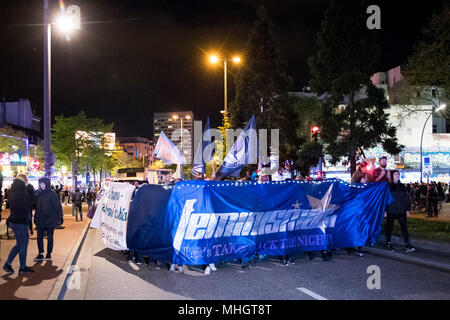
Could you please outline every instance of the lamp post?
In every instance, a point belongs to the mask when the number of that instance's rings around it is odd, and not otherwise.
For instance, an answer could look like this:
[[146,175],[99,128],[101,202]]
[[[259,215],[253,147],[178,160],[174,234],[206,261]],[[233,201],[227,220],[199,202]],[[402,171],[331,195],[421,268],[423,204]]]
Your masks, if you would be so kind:
[[423,141],[423,136],[425,128],[426,125],[429,119],[432,115],[435,112],[443,110],[446,106],[446,104],[442,104],[441,106],[437,107],[433,100],[430,99],[430,100],[433,104],[433,106],[431,110],[425,110],[427,111],[431,111],[424,124],[423,129],[421,134],[420,151],[420,183],[422,183],[422,179],[423,173],[422,175],[423,165],[423,161],[422,157],[423,157],[422,153]]
[[[49,0],[44,0],[44,128],[45,176],[50,178],[51,174],[51,170],[55,160],[54,154],[51,150],[51,29]],[[62,7],[63,14],[58,19],[57,24],[60,29],[67,34],[73,29],[80,29],[80,10],[78,6],[73,5],[67,8],[67,12],[64,12],[64,8]]]
[[236,64],[240,63],[242,59],[238,56],[236,56],[232,58],[220,58],[216,55],[212,55],[208,58],[211,64],[215,64],[219,62],[219,60],[223,60],[224,66],[224,111],[226,115],[227,113],[227,65],[227,61],[231,61]]

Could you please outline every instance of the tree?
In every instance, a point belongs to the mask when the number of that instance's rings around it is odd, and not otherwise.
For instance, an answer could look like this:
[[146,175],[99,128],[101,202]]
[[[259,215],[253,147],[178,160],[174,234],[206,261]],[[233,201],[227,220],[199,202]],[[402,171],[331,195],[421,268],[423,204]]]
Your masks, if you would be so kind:
[[72,161],[77,161],[80,172],[86,173],[87,169],[87,164],[94,173],[103,170],[113,170],[117,157],[113,155],[116,150],[109,150],[109,142],[105,133],[111,132],[113,128],[113,124],[104,124],[102,119],[94,118],[87,118],[83,111],[77,115],[70,117],[65,117],[62,115],[55,117],[55,123],[52,128],[52,148],[56,156],[56,166],[61,166],[72,167]]
[[25,133],[19,130],[14,129],[8,126],[3,126],[5,127],[0,128],[0,152],[13,153],[20,151],[25,155],[26,149],[26,141],[27,137]]
[[309,61],[311,80],[310,84],[314,92],[321,95],[326,93],[321,115],[321,123],[322,127],[321,136],[326,151],[332,158],[332,162],[336,163],[344,156],[348,156],[351,166],[351,174],[356,170],[356,153],[363,148],[373,147],[380,143],[386,151],[392,154],[400,153],[400,147],[397,143],[395,127],[389,125],[386,111],[389,107],[382,90],[375,87],[370,80],[370,76],[375,73],[378,67],[377,63],[380,49],[377,43],[376,31],[368,29],[366,25],[366,10],[369,5],[368,1],[332,0],[322,22],[321,29],[317,36],[318,51]]
[[[414,48],[412,53],[403,69],[404,76],[408,85],[406,91],[402,93],[401,97],[413,104],[429,104],[430,100],[437,101],[437,104],[447,100],[450,92],[450,5],[448,0],[441,9],[433,14],[428,24],[422,31],[420,39]],[[450,118],[450,108],[447,108],[443,115],[448,121]],[[398,93],[400,88],[396,88]]]
[[286,127],[290,129],[288,139],[284,140],[285,148],[289,159],[296,159],[294,167],[299,170],[303,176],[309,176],[309,169],[317,165],[322,154],[322,147],[321,143],[315,141],[311,141],[311,127],[314,125],[321,127],[320,118],[322,105],[318,99],[314,97],[304,97],[290,97],[289,102],[290,112],[289,123],[286,123]]
[[285,120],[287,107],[288,93],[292,83],[291,79],[285,71],[287,65],[281,54],[273,28],[273,25],[267,14],[267,10],[262,6],[257,10],[257,19],[252,28],[249,35],[244,53],[245,61],[241,68],[236,80],[236,92],[235,99],[231,105],[231,122],[234,128],[242,128],[245,122],[249,120],[254,113],[255,115],[257,128],[276,129],[281,129],[280,134],[281,141],[285,136],[283,121]]

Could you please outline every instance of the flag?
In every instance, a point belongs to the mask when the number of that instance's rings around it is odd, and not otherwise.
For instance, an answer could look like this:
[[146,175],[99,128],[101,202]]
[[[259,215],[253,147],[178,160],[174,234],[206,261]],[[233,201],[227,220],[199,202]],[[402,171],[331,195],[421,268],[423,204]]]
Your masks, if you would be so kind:
[[206,163],[212,159],[212,148],[209,149],[206,158],[204,153],[207,148],[212,144],[211,137],[209,129],[210,129],[210,122],[208,116],[205,128],[201,136],[201,143],[198,144],[198,148],[196,153],[194,159],[193,165],[191,171],[191,180],[202,179],[202,173],[206,173]]
[[162,160],[166,165],[177,164],[186,164],[186,160],[179,150],[167,136],[161,130],[160,136],[154,150],[153,155],[157,158]]
[[247,164],[253,163],[256,164],[258,156],[258,144],[256,130],[255,116],[253,115],[239,136],[231,149],[227,154],[222,164],[219,168],[216,174],[215,180],[221,180],[228,176],[236,177],[239,176],[241,169]]

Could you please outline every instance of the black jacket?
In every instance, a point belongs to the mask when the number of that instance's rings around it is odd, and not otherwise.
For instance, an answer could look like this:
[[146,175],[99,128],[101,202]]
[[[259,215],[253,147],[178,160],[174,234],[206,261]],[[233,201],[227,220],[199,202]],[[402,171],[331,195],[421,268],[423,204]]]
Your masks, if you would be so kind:
[[14,179],[14,180],[10,189],[8,192],[8,198],[10,209],[10,217],[7,219],[8,223],[28,225],[31,220],[31,212],[33,205],[33,201],[26,189],[25,182],[19,179]]
[[79,191],[77,191],[73,194],[72,198],[72,202],[77,205],[80,206],[81,206],[84,198],[82,193]]
[[391,213],[400,214],[405,214],[406,212],[411,210],[411,203],[406,188],[401,182],[396,183],[389,183],[390,191],[394,199],[394,200],[388,207],[387,212],[393,214]]
[[44,190],[40,189],[37,197],[36,204],[36,208],[34,220],[35,225],[39,228],[54,228],[58,226],[62,223],[63,219],[63,215],[61,203],[58,196],[55,192],[51,190],[50,181],[47,177],[39,179],[39,183],[44,182],[46,186]]

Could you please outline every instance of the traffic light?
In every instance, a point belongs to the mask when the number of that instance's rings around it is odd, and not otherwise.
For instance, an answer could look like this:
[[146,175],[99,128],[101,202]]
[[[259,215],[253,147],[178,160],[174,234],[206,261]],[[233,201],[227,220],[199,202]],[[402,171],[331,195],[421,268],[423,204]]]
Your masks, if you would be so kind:
[[320,131],[319,127],[317,125],[313,125],[311,128],[311,140],[317,141],[318,139],[318,138]]

